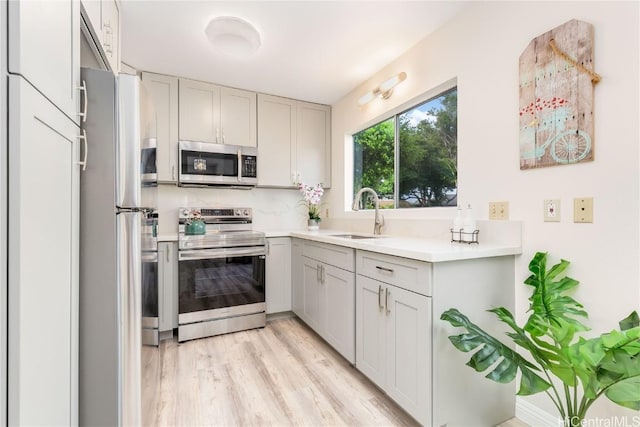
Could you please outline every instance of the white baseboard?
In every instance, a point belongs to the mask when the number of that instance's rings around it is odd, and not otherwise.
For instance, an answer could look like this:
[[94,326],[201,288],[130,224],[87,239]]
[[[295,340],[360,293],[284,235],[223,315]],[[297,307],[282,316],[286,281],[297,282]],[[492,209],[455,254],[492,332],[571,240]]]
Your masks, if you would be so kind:
[[516,418],[532,427],[551,427],[562,426],[561,418],[550,414],[518,396],[516,398]]

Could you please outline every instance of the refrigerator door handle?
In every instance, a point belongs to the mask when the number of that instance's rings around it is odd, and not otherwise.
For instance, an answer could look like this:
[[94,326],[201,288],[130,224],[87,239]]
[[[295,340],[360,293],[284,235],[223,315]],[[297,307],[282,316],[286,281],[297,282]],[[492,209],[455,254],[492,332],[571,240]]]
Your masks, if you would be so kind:
[[132,425],[141,425],[141,363],[142,299],[141,266],[142,261],[141,242],[141,234],[142,212],[124,212],[116,214],[117,230],[118,288],[119,308],[119,369],[120,373],[119,392],[121,404],[120,420],[119,425],[127,426]]

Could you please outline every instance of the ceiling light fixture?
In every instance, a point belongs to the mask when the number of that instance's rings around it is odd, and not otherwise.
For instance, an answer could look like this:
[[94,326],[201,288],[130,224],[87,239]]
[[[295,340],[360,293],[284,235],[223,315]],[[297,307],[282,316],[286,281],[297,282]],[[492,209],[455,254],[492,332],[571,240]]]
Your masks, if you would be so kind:
[[379,86],[372,90],[367,92],[363,96],[359,98],[358,103],[361,106],[363,106],[371,101],[376,98],[387,99],[390,97],[393,92],[394,87],[406,79],[406,72],[402,72],[398,74],[393,76],[382,82]]
[[235,56],[248,56],[255,52],[261,45],[260,33],[248,22],[240,18],[228,16],[223,16],[212,19],[208,24],[205,30],[205,34],[210,42],[214,47],[227,54]]

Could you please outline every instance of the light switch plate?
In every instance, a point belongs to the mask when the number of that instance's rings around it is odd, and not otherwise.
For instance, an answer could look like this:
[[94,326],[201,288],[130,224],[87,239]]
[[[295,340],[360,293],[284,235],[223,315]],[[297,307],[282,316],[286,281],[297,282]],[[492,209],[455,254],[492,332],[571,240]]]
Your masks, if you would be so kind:
[[489,220],[508,220],[509,216],[509,201],[497,201],[495,202],[489,202]]
[[593,223],[593,197],[579,197],[574,199],[574,223]]
[[560,200],[558,199],[545,199],[544,202],[544,222],[561,222]]

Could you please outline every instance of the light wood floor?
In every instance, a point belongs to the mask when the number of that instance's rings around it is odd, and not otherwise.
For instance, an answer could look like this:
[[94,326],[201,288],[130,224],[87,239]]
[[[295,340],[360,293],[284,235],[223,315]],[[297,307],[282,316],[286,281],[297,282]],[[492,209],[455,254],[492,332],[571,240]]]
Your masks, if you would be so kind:
[[[162,426],[378,426],[413,426],[418,424],[296,317],[271,321],[265,328],[190,341],[179,345],[175,340],[163,341],[159,348],[145,347],[142,355],[143,373],[143,421],[145,425]],[[523,426],[514,420],[502,425],[506,427]]]

